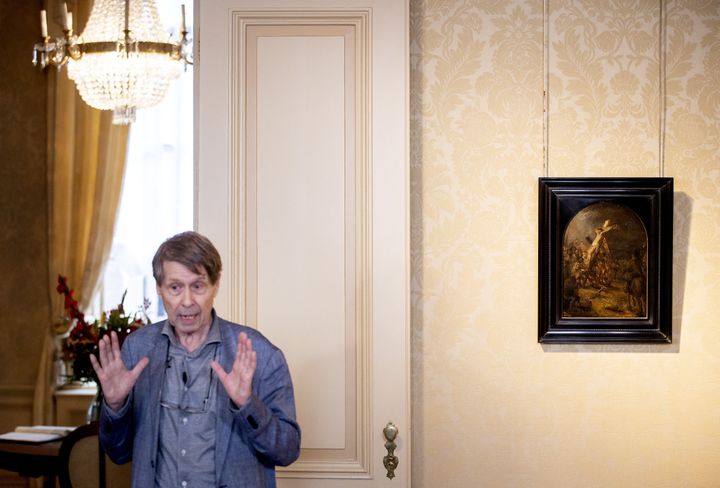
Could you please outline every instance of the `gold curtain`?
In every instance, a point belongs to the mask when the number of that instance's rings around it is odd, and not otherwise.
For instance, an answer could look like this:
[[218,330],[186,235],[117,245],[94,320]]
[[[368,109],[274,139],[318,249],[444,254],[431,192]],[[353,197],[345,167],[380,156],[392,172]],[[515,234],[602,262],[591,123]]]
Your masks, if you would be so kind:
[[[128,126],[112,125],[112,112],[92,109],[80,97],[74,84],[64,70],[50,75],[50,99],[48,117],[49,239],[49,273],[48,282],[54,316],[59,318],[63,313],[62,297],[55,292],[58,274],[66,275],[82,309],[86,308],[98,283],[101,271],[110,251],[124,173],[128,131]],[[35,390],[33,414],[33,422],[47,424],[54,421],[52,403],[55,380],[54,374],[55,334],[49,324],[44,344]],[[73,14],[78,26],[85,24],[92,4],[92,0],[77,0]]]

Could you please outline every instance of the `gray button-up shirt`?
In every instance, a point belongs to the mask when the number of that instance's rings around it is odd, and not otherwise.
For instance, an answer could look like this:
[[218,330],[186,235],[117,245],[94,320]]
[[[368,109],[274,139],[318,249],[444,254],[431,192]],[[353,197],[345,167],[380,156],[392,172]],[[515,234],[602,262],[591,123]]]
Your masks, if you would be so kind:
[[215,441],[216,405],[218,381],[209,364],[216,356],[221,337],[215,314],[205,343],[192,352],[188,352],[179,342],[171,325],[166,321],[162,333],[169,338],[167,365],[161,398],[157,467],[155,483],[157,487],[202,488],[211,488],[216,486],[215,459]]

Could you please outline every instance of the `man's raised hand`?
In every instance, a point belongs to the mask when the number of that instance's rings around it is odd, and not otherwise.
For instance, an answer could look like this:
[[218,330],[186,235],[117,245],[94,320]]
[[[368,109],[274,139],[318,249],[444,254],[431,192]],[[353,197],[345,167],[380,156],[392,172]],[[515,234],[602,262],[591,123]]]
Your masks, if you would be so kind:
[[104,335],[99,342],[99,360],[94,355],[90,355],[90,360],[100,382],[105,401],[112,410],[116,411],[121,408],[144,368],[149,364],[149,360],[146,356],[139,360],[131,371],[126,368],[121,356],[118,336],[113,330],[109,335]]
[[214,360],[211,363],[213,370],[217,375],[228,395],[237,407],[242,407],[247,401],[252,393],[252,382],[257,363],[257,356],[252,347],[252,341],[248,338],[246,333],[243,332],[238,335],[238,345],[236,355],[230,372],[225,372],[220,364]]

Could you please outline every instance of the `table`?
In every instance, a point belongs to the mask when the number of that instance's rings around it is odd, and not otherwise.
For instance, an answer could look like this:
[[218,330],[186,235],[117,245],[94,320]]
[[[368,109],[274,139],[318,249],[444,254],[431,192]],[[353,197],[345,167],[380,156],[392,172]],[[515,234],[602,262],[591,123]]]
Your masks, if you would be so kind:
[[41,443],[34,443],[0,440],[0,468],[8,471],[17,472],[22,476],[35,477],[44,477],[44,487],[55,487],[55,480],[60,468],[60,462],[59,455],[62,439]]

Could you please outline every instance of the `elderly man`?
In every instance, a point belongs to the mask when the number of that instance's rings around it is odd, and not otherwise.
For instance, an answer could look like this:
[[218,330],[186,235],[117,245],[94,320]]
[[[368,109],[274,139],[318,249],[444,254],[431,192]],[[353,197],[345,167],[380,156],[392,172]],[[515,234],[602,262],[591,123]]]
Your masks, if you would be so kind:
[[133,486],[138,488],[159,487],[275,487],[275,465],[289,465],[299,456],[300,428],[296,421],[293,387],[284,354],[256,330],[225,321],[215,314],[213,303],[219,287],[222,259],[208,238],[194,232],[185,232],[166,240],[158,249],[153,260],[153,274],[168,316],[167,320],[147,326],[128,336],[121,350],[115,332],[99,341],[99,358],[91,358],[105,396],[100,422],[100,441],[111,459],[117,463],[133,462],[132,474]]

